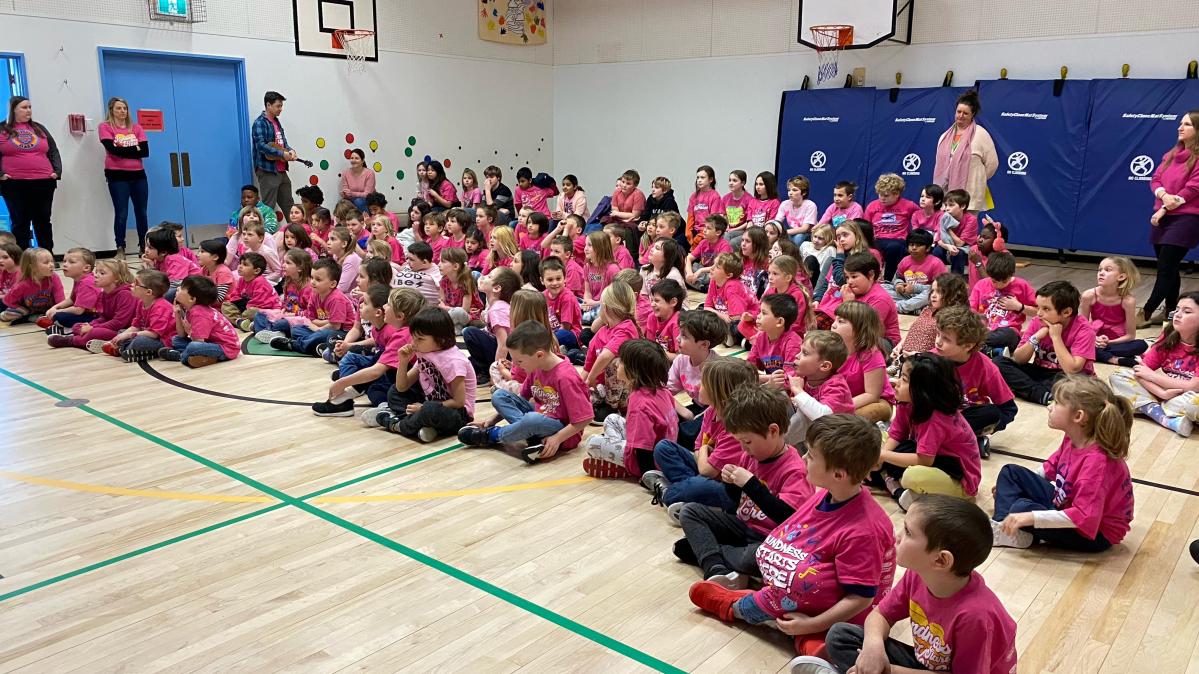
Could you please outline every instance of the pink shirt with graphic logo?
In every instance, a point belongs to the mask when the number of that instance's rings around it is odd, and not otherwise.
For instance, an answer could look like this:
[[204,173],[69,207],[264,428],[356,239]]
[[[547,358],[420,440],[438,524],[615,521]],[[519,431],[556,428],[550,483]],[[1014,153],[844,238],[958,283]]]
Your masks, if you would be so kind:
[[748,294],[739,279],[729,279],[722,285],[718,286],[713,282],[710,287],[705,302],[705,307],[727,313],[731,320],[736,319],[746,312],[756,313],[759,308],[757,300]]
[[38,135],[34,127],[27,123],[18,123],[13,125],[13,132],[11,136],[0,132],[0,159],[3,165],[3,173],[16,180],[26,180],[49,179],[53,172],[53,167],[49,159],[49,138]]
[[777,340],[771,340],[766,332],[761,332],[756,335],[747,360],[761,372],[770,373],[780,369],[789,376],[793,376],[795,372],[794,360],[800,351],[803,339],[793,331],[785,330]]
[[188,330],[187,338],[196,341],[208,342],[219,346],[227,358],[231,360],[236,358],[240,353],[240,343],[237,334],[229,320],[216,308],[197,304],[187,311],[186,317]]
[[702,363],[694,364],[690,356],[681,355],[673,360],[668,373],[667,386],[674,393],[685,392],[697,403],[702,371]]
[[1134,497],[1128,468],[1125,460],[1112,458],[1096,443],[1077,449],[1066,435],[1058,450],[1044,462],[1043,471],[1046,477],[1054,486],[1053,505],[1071,520],[1081,535],[1092,540],[1100,532],[1108,542],[1114,545],[1120,543],[1129,530],[1134,510]]
[[586,282],[586,288],[590,293],[591,300],[597,301],[600,299],[603,289],[608,286],[620,271],[620,267],[617,264],[613,263],[608,265],[606,269],[602,270],[590,264],[584,266],[584,270]]
[[856,202],[851,202],[849,206],[843,209],[839,207],[834,203],[830,204],[820,219],[820,223],[828,223],[835,227],[839,226],[847,219],[859,219],[863,217],[863,211],[861,206]]
[[981,478],[981,462],[976,438],[973,431],[960,413],[956,411],[950,415],[935,410],[926,422],[916,423],[911,420],[912,406],[908,403],[898,404],[888,432],[889,437],[897,442],[912,440],[916,442],[916,453],[921,456],[934,457],[940,455],[956,459],[961,466],[963,474],[960,483],[963,490],[970,496],[975,495]]
[[[115,147],[124,148],[131,148],[148,140],[144,131],[138,124],[133,124],[131,128],[117,128],[106,122],[102,122],[97,129],[99,140],[112,140]],[[142,159],[117,157],[105,151],[104,168],[108,170],[133,171],[144,170]]]
[[29,278],[20,278],[3,298],[4,304],[11,308],[21,306],[39,313],[64,300],[65,296],[61,278],[55,273],[39,282]]
[[731,245],[725,238],[719,238],[715,244],[710,243],[707,239],[700,240],[702,241],[691,249],[691,255],[700,263],[701,267],[708,267],[712,266],[716,256],[722,253],[729,253],[733,252]]
[[1159,369],[1170,377],[1181,380],[1191,380],[1199,371],[1199,356],[1194,345],[1188,345],[1181,342],[1172,349],[1166,351],[1163,341],[1159,339],[1142,358],[1142,363],[1151,370]]
[[443,350],[416,354],[412,364],[418,369],[419,383],[427,399],[433,401],[445,401],[453,398],[451,387],[454,381],[460,377],[464,379],[465,391],[465,410],[468,418],[473,419],[476,394],[476,375],[467,355],[455,346]]
[[543,214],[549,217],[550,213],[548,199],[552,194],[550,190],[541,188],[531,184],[529,188],[523,188],[518,186],[514,192],[514,203],[518,211],[523,207],[528,207],[535,211]]
[[876,239],[905,239],[909,231],[912,214],[920,210],[917,204],[905,198],[900,198],[893,204],[885,207],[880,200],[874,200],[866,207],[863,217],[874,225],[874,234]]
[[692,232],[697,235],[702,229],[706,218],[715,214],[723,215],[722,205],[722,196],[715,190],[710,189],[700,192],[694,192],[689,199],[687,212],[689,220],[692,224]]
[[721,202],[720,213],[726,217],[730,229],[746,222],[750,205],[754,199],[748,192],[743,191],[740,197],[736,197],[731,191],[722,197]]
[[677,440],[678,426],[678,416],[674,409],[674,400],[670,391],[664,387],[655,389],[641,388],[630,391],[626,416],[626,441],[623,459],[625,468],[631,475],[640,476],[641,472],[635,451],[652,451],[657,442],[663,439],[673,441]]
[[994,330],[1009,327],[1019,331],[1024,323],[1027,315],[1018,311],[1009,311],[1000,306],[1001,300],[1007,297],[1013,297],[1022,304],[1029,306],[1036,306],[1035,292],[1028,282],[1018,277],[1013,277],[1010,283],[1001,290],[995,288],[993,280],[989,278],[981,278],[974,286],[970,294],[970,305],[972,310],[982,315],[987,324],[988,330]]
[[905,282],[931,286],[932,280],[946,271],[944,263],[938,258],[932,255],[927,255],[924,260],[919,263],[909,254],[903,258],[897,268],[898,273]]
[[[1088,321],[1072,318],[1062,332],[1062,340],[1071,354],[1086,360],[1080,373],[1094,375],[1095,343],[1095,332]],[[1052,337],[1047,334],[1041,340],[1033,340],[1032,336],[1044,326],[1039,317],[1033,317],[1025,329],[1022,340],[1032,344],[1034,348],[1032,363],[1047,369],[1061,369],[1054,350]]]
[[[956,372],[962,387],[965,406],[972,406],[988,404],[1001,405],[1014,399],[1012,392],[993,361],[976,350],[963,364],[955,364]],[[934,353],[940,353],[934,349]]]
[[763,226],[767,220],[774,219],[778,212],[780,203],[777,198],[764,200],[760,200],[753,197],[747,206],[746,217],[747,222],[753,226]]
[[666,351],[670,353],[678,353],[679,321],[679,312],[673,312],[666,321],[660,321],[656,315],[651,310],[644,325],[645,338],[657,342]]
[[[744,451],[734,463],[747,470],[775,496],[794,508],[798,506],[812,496],[814,489],[807,480],[806,464],[795,448],[786,445],[779,456],[763,461],[758,461]],[[741,520],[749,527],[764,535],[768,534],[780,524],[768,518],[756,503],[743,492],[735,514]]]
[[[524,381],[520,393],[521,397],[533,402],[535,410],[547,417],[558,420],[565,426],[576,424],[593,418],[594,412],[586,384],[572,364],[564,359],[553,368],[545,371],[536,371]],[[570,437],[561,444],[563,449],[575,448],[581,440],[581,432]]]
[[570,290],[563,288],[556,297],[552,297],[549,290],[543,291],[543,295],[546,301],[551,330],[567,329],[578,338],[581,332],[582,313],[578,300]]

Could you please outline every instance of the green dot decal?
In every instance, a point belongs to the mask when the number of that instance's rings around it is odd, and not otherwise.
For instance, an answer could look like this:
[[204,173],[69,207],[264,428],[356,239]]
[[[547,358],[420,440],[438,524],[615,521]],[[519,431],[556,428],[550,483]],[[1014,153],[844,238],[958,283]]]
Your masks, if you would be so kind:
[[404,179],[405,175],[403,170],[397,170],[396,175],[397,179],[402,180]]
[[413,147],[416,143],[416,137],[414,136],[409,136],[408,139],[408,144]]
[[320,163],[320,168],[323,170],[327,170],[329,167],[329,162],[326,160],[321,160]]
[[413,155],[413,151],[411,147],[407,148],[405,148],[404,153],[406,157],[412,157]]

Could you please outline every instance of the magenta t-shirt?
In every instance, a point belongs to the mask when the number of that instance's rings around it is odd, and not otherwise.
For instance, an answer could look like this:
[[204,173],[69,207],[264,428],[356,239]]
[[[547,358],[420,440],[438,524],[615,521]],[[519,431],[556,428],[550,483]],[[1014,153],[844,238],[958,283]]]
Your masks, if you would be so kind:
[[854,412],[853,396],[845,377],[839,373],[835,373],[819,384],[815,384],[805,381],[804,389],[806,393],[821,403],[829,407],[834,414]]
[[626,439],[624,457],[624,466],[629,473],[638,476],[641,472],[635,450],[652,451],[657,442],[663,439],[673,441],[677,440],[678,426],[678,416],[674,408],[674,398],[670,391],[663,386],[656,389],[640,388],[630,391],[626,416]]
[[867,304],[874,308],[880,317],[884,330],[884,337],[893,345],[898,344],[901,339],[900,335],[897,306],[895,302],[879,283],[875,283],[865,294],[857,299]]
[[688,206],[688,215],[693,227],[693,232],[697,234],[701,231],[707,217],[714,214],[719,214],[723,215],[721,195],[714,188],[701,192],[695,192],[690,196]]
[[266,276],[261,274],[248,282],[242,277],[238,278],[233,290],[228,296],[229,301],[236,301],[242,299],[247,299],[247,307],[259,309],[280,309],[280,300]]
[[[761,574],[763,587],[751,596],[759,608],[776,618],[793,611],[813,617],[825,612],[845,596],[844,585],[877,586],[875,604],[887,595],[894,576],[895,542],[891,520],[864,486],[856,496],[831,511],[820,510],[819,506],[827,494],[826,490],[819,490],[799,505],[793,515],[771,532],[757,550],[756,557]],[[861,624],[870,610],[869,606],[849,621]]]
[[[1012,392],[993,361],[976,351],[963,363],[959,365],[955,364],[957,374],[962,387],[964,401],[966,406],[972,406],[988,404],[1001,405],[1014,399]],[[934,348],[934,353],[938,353]]]
[[550,217],[550,212],[548,204],[548,197],[551,196],[550,191],[539,187],[535,185],[532,185],[528,188],[517,187],[514,194],[514,203],[518,209],[526,207]]
[[590,293],[591,299],[597,301],[600,299],[603,289],[610,285],[615,276],[620,272],[620,268],[615,263],[611,263],[602,271],[598,268],[589,264],[584,267],[586,283],[586,288]]
[[57,274],[52,274],[40,282],[35,281],[30,278],[20,278],[3,298],[4,303],[10,307],[22,306],[29,309],[35,313],[41,313],[63,300],[65,296],[61,279]]
[[651,312],[647,317],[645,323],[645,337],[658,343],[666,351],[670,353],[679,353],[677,340],[680,332],[678,323],[680,312],[676,310],[663,324],[651,310]]
[[443,401],[452,399],[451,384],[456,378],[463,377],[465,385],[465,408],[468,418],[473,419],[477,385],[475,372],[466,354],[455,346],[443,350],[416,354],[414,364],[418,371],[420,385],[427,399],[431,401]]
[[731,463],[735,464],[744,453],[738,440],[727,431],[722,420],[718,416],[713,408],[709,407],[702,415],[701,429],[697,447],[706,445],[712,448],[708,457],[708,464],[719,472],[725,465]]
[[1126,316],[1122,302],[1113,305],[1103,304],[1096,299],[1091,306],[1090,313],[1090,322],[1097,335],[1102,335],[1112,339],[1123,337],[1127,331]]
[[743,191],[740,197],[735,197],[732,192],[725,194],[721,200],[721,204],[720,213],[726,217],[730,229],[739,225],[745,222],[748,214],[748,209],[752,201],[755,201],[751,195],[747,192]]
[[957,459],[962,469],[961,487],[970,496],[975,496],[981,477],[981,463],[976,437],[972,429],[959,412],[954,412],[951,416],[936,410],[924,423],[914,423],[911,418],[912,406],[908,403],[898,404],[888,432],[889,437],[898,442],[913,440],[916,444],[916,453],[921,456],[935,457],[941,455]]
[[[107,122],[103,122],[99,126],[97,132],[100,140],[112,140],[115,147],[128,148],[146,142],[147,138],[143,129],[136,123],[130,128],[116,128]],[[117,157],[105,151],[104,169],[109,170],[132,171],[144,170],[142,159],[127,158]]]
[[[636,325],[633,320],[627,319],[614,326],[604,326],[597,331],[589,344],[584,366],[584,371],[589,371],[599,355],[606,349],[617,355],[620,346],[626,341],[639,338],[640,334]],[[602,383],[604,377],[602,373],[598,381]]]
[[880,200],[872,201],[865,209],[864,218],[874,225],[875,239],[905,239],[909,230],[912,214],[920,210],[917,204],[905,198],[900,198],[890,206],[884,206]]
[[96,309],[97,317],[91,324],[93,328],[100,327],[116,331],[124,330],[130,326],[137,306],[142,303],[132,296],[131,284],[119,284],[109,291],[100,293]]
[[13,135],[0,132],[0,156],[3,160],[3,170],[10,178],[21,180],[48,179],[54,171],[48,157],[49,147],[49,139],[38,135],[33,126],[27,123],[18,123],[13,126]]
[[1081,535],[1092,540],[1100,532],[1108,542],[1114,545],[1120,543],[1129,530],[1134,510],[1134,497],[1128,467],[1124,460],[1111,458],[1096,443],[1077,449],[1066,435],[1058,450],[1045,461],[1043,468],[1046,477],[1054,486],[1053,505],[1071,520]]
[[748,224],[755,226],[763,226],[767,220],[773,219],[776,215],[778,211],[780,203],[778,199],[759,200],[752,197],[747,206],[747,218]]
[[1026,306],[1035,306],[1035,292],[1029,283],[1020,277],[1013,277],[1010,283],[1001,290],[995,288],[993,280],[989,278],[981,278],[974,286],[970,294],[970,305],[972,310],[982,315],[987,324],[988,330],[994,330],[1009,327],[1019,331],[1027,316],[1023,312],[1006,310],[1000,306],[1001,300],[1007,297],[1013,297]]
[[820,220],[821,223],[830,223],[834,228],[838,226],[848,219],[860,219],[863,215],[862,207],[855,200],[847,207],[843,209],[838,207],[835,202],[829,205],[823,214]]
[[799,353],[802,345],[802,338],[792,330],[785,330],[777,340],[771,340],[765,331],[759,332],[755,337],[747,360],[760,371],[768,373],[781,369],[789,376],[793,376],[795,372],[794,360]]
[[978,572],[972,570],[968,584],[950,597],[940,598],[931,593],[917,572],[908,570],[878,607],[878,612],[892,624],[910,618],[915,657],[926,670],[983,674],[1011,674],[1016,671],[1017,662],[1015,622]]
[[155,268],[159,271],[167,275],[171,282],[180,281],[190,275],[200,274],[201,270],[198,264],[189,260],[181,254],[176,253],[167,255],[163,258],[157,261]]
[[719,254],[733,252],[731,245],[725,238],[719,238],[715,244],[710,243],[707,239],[704,239],[691,250],[691,254],[695,259],[699,261],[702,267],[709,267],[713,265],[715,257]]
[[[587,387],[575,368],[569,361],[563,359],[553,368],[547,371],[535,371],[525,380],[520,393],[521,397],[531,401],[537,411],[545,416],[560,421],[564,426],[576,424],[593,418],[594,412]],[[575,448],[579,443],[582,435],[581,431],[564,441],[561,446],[565,449]]]
[[328,328],[335,330],[349,330],[357,319],[356,313],[350,300],[339,289],[335,288],[322,298],[314,293],[307,308],[307,314],[310,319],[325,320],[329,321]]
[[376,347],[381,349],[379,362],[393,369],[398,367],[398,350],[411,342],[410,330],[407,326],[397,329],[387,330],[393,326],[388,325],[384,329],[383,345],[378,344],[380,338],[376,337]]
[[1199,370],[1199,357],[1195,352],[1196,346],[1182,343],[1167,351],[1164,347],[1163,342],[1159,339],[1142,358],[1142,363],[1151,370],[1159,369],[1170,377],[1184,381],[1192,379]]
[[[1062,339],[1068,350],[1073,356],[1085,358],[1085,362],[1081,372],[1090,375],[1094,374],[1095,344],[1095,333],[1089,322],[1072,317],[1068,326],[1063,330]],[[1038,317],[1034,317],[1025,328],[1023,339],[1032,345],[1034,349],[1032,363],[1047,369],[1061,369],[1053,344],[1052,338],[1048,334],[1038,342],[1031,337],[1044,325]]]
[[94,275],[87,273],[76,280],[72,288],[70,296],[74,305],[87,311],[95,312],[99,308],[101,292],[95,285]]
[[570,290],[563,288],[556,297],[552,297],[549,290],[543,292],[546,301],[551,330],[567,329],[578,337],[581,332],[582,312],[578,301]]
[[939,221],[941,215],[941,211],[935,210],[930,213],[926,214],[923,209],[919,209],[911,214],[910,222],[912,230],[921,229],[937,233]]
[[218,263],[211,272],[201,266],[201,275],[213,281],[214,285],[220,286],[225,285],[228,289],[226,297],[228,297],[228,293],[232,291],[237,279],[229,267],[222,263]]
[[143,302],[138,302],[134,315],[132,326],[142,330],[153,331],[164,344],[169,345],[176,332],[176,325],[173,305],[164,298],[156,298],[148,309]]
[[903,258],[897,268],[898,273],[905,282],[927,285],[931,285],[933,279],[946,272],[946,267],[940,259],[933,255],[927,255],[922,262],[917,263],[912,256],[908,255]]
[[230,360],[235,359],[240,353],[240,344],[237,334],[229,320],[216,308],[196,304],[186,313],[189,331],[188,338],[194,341],[202,341],[216,344]]
[[614,260],[620,269],[633,269],[636,265],[632,256],[627,247],[623,245],[619,245],[613,250]]
[[[867,351],[850,355],[837,373],[844,377],[852,396],[864,394],[864,377],[867,372],[886,368],[885,359],[880,349],[872,348]],[[895,395],[889,380],[884,373],[883,386],[880,398],[894,405],[895,401]]]
[[744,286],[739,279],[730,279],[720,286],[716,286],[714,282],[710,286],[705,302],[706,307],[727,313],[730,319],[736,319],[747,311],[754,312],[758,311],[758,302],[747,293]]
[[585,282],[585,277],[583,267],[572,258],[565,263],[565,275],[566,287],[577,299],[583,297]]
[[[795,508],[813,495],[814,489],[807,479],[806,464],[795,448],[786,445],[782,454],[772,459],[760,462],[744,452],[733,463],[749,471],[776,497]],[[751,498],[742,491],[740,501],[735,512],[737,518],[741,520],[749,527],[764,535],[768,534],[780,524],[770,519]]]

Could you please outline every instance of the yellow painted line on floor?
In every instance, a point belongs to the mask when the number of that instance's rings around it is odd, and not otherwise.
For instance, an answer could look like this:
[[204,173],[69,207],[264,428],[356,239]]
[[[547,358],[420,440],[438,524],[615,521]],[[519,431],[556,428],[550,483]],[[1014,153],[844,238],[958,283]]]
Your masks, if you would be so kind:
[[[275,499],[265,496],[245,496],[137,489],[60,480],[0,470],[0,478],[35,485],[80,492],[170,500],[236,503],[276,503]],[[342,496],[323,496],[311,500],[315,503],[358,503],[410,501],[535,490],[585,483],[595,479],[587,476],[580,476],[571,478],[477,488],[390,494]]]

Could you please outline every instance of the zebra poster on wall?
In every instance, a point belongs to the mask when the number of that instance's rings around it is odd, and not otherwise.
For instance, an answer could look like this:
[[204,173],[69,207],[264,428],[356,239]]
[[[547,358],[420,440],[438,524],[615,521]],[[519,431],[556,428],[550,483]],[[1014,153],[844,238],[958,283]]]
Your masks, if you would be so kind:
[[546,7],[548,0],[479,0],[478,22],[480,39],[514,45],[545,45],[548,38],[546,15]]

